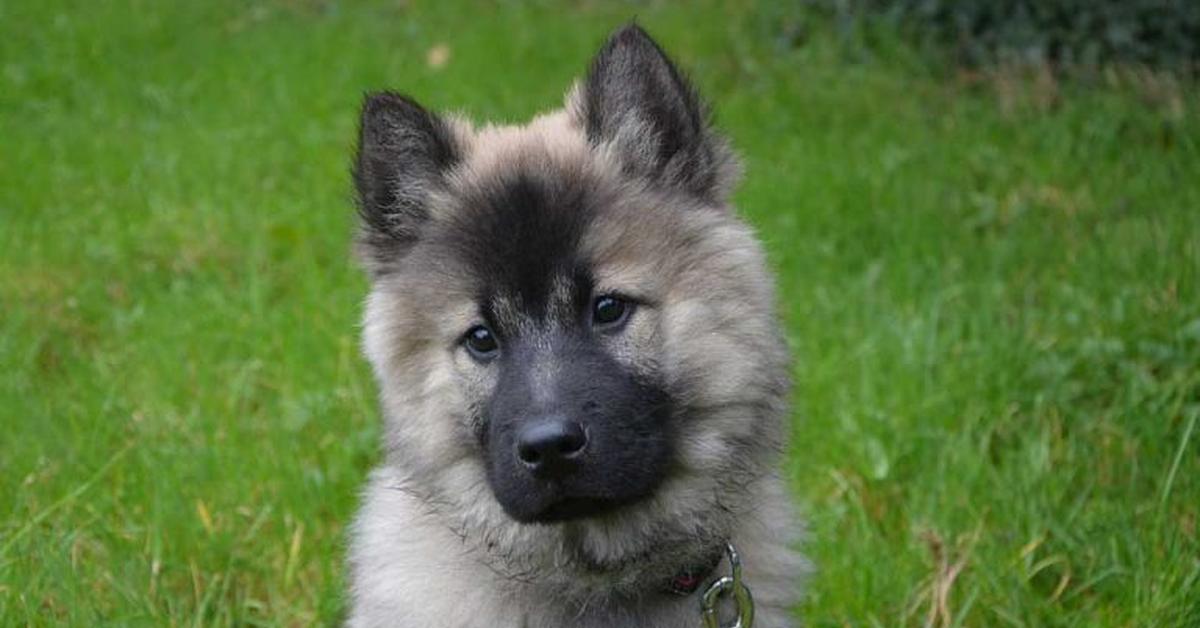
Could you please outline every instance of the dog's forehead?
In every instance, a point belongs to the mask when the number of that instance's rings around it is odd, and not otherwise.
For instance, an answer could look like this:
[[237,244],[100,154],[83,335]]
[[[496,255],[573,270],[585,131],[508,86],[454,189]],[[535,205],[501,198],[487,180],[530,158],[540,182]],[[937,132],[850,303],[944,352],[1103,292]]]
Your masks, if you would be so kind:
[[592,287],[590,260],[580,246],[593,219],[611,199],[612,194],[606,191],[585,138],[564,113],[540,117],[524,127],[486,127],[469,135],[467,157],[452,177],[432,234],[442,248],[447,247],[476,284],[476,302],[495,323],[509,327],[572,316],[581,301],[589,298]]
[[464,118],[454,118],[452,124],[457,140],[465,149],[463,162],[458,170],[458,175],[463,178],[494,176],[499,171],[511,169],[515,163],[535,161],[568,164],[591,159],[592,151],[584,129],[575,115],[564,109],[536,116],[526,124],[510,125],[487,124],[477,128]]

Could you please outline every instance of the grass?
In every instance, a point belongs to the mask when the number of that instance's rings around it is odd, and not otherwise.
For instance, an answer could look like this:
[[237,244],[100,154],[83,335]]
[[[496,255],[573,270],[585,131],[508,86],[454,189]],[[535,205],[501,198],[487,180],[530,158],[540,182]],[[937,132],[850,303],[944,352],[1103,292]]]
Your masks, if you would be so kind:
[[[764,4],[570,4],[339,3],[298,0],[252,3],[46,2],[0,3],[0,625],[336,624],[342,613],[344,531],[365,473],[377,457],[378,420],[372,380],[357,350],[357,320],[366,283],[351,261],[348,158],[363,90],[393,86],[433,106],[514,121],[555,105],[607,30],[635,14],[692,72],[746,159],[749,176],[737,196],[742,212],[761,230],[775,266],[796,364],[795,444],[786,469],[812,529],[807,549],[819,568],[799,613],[812,625],[1200,626],[1200,104],[1195,87],[1154,79],[1059,84],[1017,74],[973,77],[929,70],[902,46],[847,50],[818,28],[795,46],[780,9]],[[451,53],[445,66],[430,67],[426,55],[440,43]]]

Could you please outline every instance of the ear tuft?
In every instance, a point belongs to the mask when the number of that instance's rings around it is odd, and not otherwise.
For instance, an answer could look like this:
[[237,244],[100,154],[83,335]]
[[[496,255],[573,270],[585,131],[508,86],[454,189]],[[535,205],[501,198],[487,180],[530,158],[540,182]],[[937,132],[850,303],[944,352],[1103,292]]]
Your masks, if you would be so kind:
[[361,221],[358,248],[364,265],[374,274],[379,274],[404,255],[417,239],[421,225],[428,216],[428,200],[431,191],[441,184],[447,171],[460,159],[459,150],[447,123],[406,96],[390,92],[367,94],[362,108],[358,149],[353,169],[357,203]]
[[606,42],[593,61],[580,93],[579,114],[590,141],[595,145],[608,144],[614,145],[628,173],[645,177],[716,203],[723,203],[737,173],[736,161],[726,143],[710,129],[707,108],[677,68],[647,33],[634,23],[617,30]]

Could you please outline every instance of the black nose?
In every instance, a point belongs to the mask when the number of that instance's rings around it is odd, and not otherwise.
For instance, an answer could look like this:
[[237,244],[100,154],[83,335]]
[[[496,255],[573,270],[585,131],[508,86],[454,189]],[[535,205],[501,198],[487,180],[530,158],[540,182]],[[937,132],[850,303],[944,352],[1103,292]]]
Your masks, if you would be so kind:
[[578,465],[579,458],[587,443],[586,433],[578,423],[559,417],[532,420],[519,429],[516,435],[516,451],[518,459],[537,477],[558,477],[570,472]]

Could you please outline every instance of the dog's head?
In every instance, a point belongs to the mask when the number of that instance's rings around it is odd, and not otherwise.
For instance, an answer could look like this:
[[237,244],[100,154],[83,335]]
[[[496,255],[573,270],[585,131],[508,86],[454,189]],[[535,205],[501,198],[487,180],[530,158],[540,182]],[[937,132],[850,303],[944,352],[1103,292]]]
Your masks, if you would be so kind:
[[358,249],[373,282],[365,318],[365,348],[381,385],[388,430],[389,460],[454,526],[510,553],[549,538],[560,552],[568,540],[593,562],[617,561],[672,533],[721,535],[745,485],[768,469],[782,440],[782,407],[787,388],[786,350],[775,325],[770,284],[759,245],[727,205],[738,167],[726,143],[711,130],[705,108],[678,70],[642,30],[632,25],[612,35],[568,98],[566,108],[519,127],[474,127],[463,119],[440,117],[402,95],[370,94],[363,108],[355,180],[362,223]]

